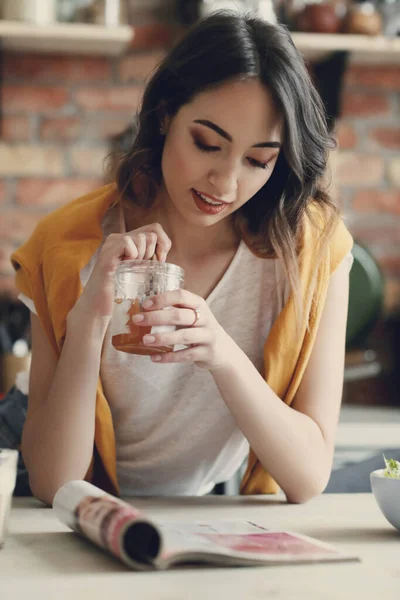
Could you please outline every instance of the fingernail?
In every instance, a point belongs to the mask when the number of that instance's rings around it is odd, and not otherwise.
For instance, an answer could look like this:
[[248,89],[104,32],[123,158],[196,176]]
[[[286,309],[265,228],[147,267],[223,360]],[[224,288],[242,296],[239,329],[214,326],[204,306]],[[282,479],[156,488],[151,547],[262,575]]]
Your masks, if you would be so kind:
[[149,308],[151,308],[153,305],[153,301],[149,300],[147,300],[143,302],[142,307],[146,309]]
[[151,357],[152,361],[157,362],[161,361],[161,356],[157,355],[154,355]]
[[137,314],[132,317],[133,322],[138,323],[144,320],[144,315],[140,314]]
[[146,344],[150,344],[155,342],[155,337],[151,335],[145,335],[143,338],[143,342]]

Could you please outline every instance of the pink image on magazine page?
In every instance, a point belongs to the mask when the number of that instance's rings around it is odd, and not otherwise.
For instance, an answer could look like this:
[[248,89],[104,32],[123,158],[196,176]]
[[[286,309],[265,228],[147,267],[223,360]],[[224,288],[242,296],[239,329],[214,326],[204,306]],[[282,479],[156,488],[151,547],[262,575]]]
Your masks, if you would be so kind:
[[259,554],[278,555],[282,557],[286,555],[306,556],[313,555],[321,556],[325,554],[331,555],[335,553],[334,549],[322,548],[314,543],[296,536],[283,532],[269,532],[271,533],[257,534],[234,535],[224,534],[221,535],[215,534],[206,535],[212,542],[235,551],[249,553]]
[[182,563],[194,561],[207,562],[212,558],[212,562],[230,566],[271,565],[322,562],[358,560],[356,557],[345,554],[333,547],[318,540],[296,533],[270,530],[249,521],[218,521],[220,522],[165,523],[157,524],[166,542],[162,558],[166,562]]

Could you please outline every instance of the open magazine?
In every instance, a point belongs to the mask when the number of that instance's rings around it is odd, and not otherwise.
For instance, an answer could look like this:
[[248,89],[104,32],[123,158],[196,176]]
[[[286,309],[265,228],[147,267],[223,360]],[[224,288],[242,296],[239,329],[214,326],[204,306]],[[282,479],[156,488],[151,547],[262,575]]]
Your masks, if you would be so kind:
[[138,570],[166,569],[173,566],[198,563],[219,566],[254,566],[350,560],[358,560],[353,556],[349,556],[326,544],[306,536],[279,530],[268,529],[249,521],[185,522],[155,522],[133,506],[105,492],[85,481],[71,481],[61,487],[54,498],[53,507],[58,518],[73,530],[96,545],[110,553],[133,569]]

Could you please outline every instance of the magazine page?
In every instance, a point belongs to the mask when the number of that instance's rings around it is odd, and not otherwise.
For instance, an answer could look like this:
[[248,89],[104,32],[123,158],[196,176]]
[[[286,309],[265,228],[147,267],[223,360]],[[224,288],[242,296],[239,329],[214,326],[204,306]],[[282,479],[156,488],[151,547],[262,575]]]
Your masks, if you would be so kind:
[[155,561],[162,549],[162,539],[161,534],[155,525],[151,522],[139,511],[129,504],[107,493],[87,482],[78,480],[69,482],[62,486],[54,497],[53,508],[60,521],[82,536],[134,569],[145,570],[157,568]]
[[250,521],[213,521],[188,523],[178,522],[158,523],[164,542],[164,549],[158,562],[164,564],[164,568],[173,565],[191,562],[204,562],[229,566],[242,565],[269,565],[359,560],[354,556],[346,554],[327,544],[306,536],[287,531],[268,529]]

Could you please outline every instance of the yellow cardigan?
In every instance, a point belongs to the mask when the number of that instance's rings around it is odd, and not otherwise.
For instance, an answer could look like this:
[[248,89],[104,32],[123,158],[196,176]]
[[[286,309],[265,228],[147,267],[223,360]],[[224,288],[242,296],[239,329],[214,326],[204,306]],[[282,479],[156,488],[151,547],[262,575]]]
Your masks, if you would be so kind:
[[[16,271],[16,284],[18,289],[33,300],[43,328],[56,355],[60,355],[66,331],[66,318],[81,293],[80,271],[89,261],[102,241],[101,225],[104,214],[113,202],[117,201],[116,184],[110,184],[61,207],[41,220],[29,240],[12,255],[12,263]],[[294,298],[290,297],[274,324],[266,341],[264,350],[265,380],[278,396],[289,405],[294,399],[310,356],[324,304],[330,276],[352,247],[352,238],[340,218],[320,263],[316,280],[313,260],[317,251],[320,229],[306,217],[303,230],[302,249],[300,263],[300,274],[303,293],[306,297],[311,285],[315,284],[307,325],[306,318],[299,331],[296,325]],[[96,402],[94,452],[87,479],[107,491],[118,495],[115,437],[109,404],[104,395],[101,382],[99,377]],[[248,465],[241,484],[241,494],[276,493],[279,489],[275,481],[263,468],[254,453],[250,451]],[[315,218],[319,219],[319,211],[315,211]]]

